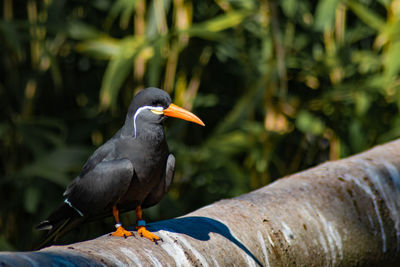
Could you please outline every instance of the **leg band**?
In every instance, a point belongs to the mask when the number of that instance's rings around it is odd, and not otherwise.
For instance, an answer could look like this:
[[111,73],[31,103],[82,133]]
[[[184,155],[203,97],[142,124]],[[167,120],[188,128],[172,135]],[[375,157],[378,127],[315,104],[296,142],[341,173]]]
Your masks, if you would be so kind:
[[142,226],[146,226],[146,224],[145,220],[139,220],[137,221],[137,225],[138,227]]
[[116,223],[115,226],[115,228],[118,228],[122,226],[122,224],[120,223]]

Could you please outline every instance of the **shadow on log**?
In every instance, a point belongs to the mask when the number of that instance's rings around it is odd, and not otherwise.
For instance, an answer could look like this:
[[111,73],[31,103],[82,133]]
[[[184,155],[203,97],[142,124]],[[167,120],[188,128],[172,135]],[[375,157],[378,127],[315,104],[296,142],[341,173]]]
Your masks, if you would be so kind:
[[182,217],[150,224],[149,229],[156,232],[164,241],[157,245],[136,235],[125,239],[104,235],[96,239],[64,246],[53,246],[36,252],[0,253],[0,266],[33,266],[64,265],[151,266],[291,266],[400,266],[400,141],[395,141],[358,155],[338,161],[325,163],[317,167],[281,179],[272,184],[247,194],[232,199],[219,201]]

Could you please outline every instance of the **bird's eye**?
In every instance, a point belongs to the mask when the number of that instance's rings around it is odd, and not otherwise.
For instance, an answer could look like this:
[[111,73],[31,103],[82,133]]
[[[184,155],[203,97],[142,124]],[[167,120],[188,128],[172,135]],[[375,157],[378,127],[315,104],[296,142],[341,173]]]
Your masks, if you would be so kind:
[[155,107],[159,107],[163,106],[161,102],[157,101],[152,101],[152,104],[151,105]]

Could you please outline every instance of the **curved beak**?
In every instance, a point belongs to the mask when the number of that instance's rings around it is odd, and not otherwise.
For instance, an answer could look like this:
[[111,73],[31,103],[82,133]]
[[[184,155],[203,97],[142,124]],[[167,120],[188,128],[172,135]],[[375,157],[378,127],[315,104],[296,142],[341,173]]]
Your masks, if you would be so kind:
[[205,125],[197,116],[190,112],[174,104],[170,104],[170,105],[167,109],[163,110],[163,114],[166,116],[170,117],[174,117],[179,118],[184,120],[193,122],[198,124],[202,126],[206,126]]

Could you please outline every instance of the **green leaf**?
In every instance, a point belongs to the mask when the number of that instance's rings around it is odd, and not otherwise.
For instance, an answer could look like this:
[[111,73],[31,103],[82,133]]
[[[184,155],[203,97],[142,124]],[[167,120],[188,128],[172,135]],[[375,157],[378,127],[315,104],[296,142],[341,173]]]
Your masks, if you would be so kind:
[[16,175],[18,177],[23,177],[42,178],[50,181],[63,187],[67,185],[73,177],[69,177],[71,172],[78,172],[81,168],[85,160],[89,155],[89,149],[82,147],[60,147],[50,152],[46,153],[41,157],[40,157],[32,163],[27,165],[19,171]]
[[355,107],[356,115],[361,117],[365,115],[369,108],[371,104],[371,101],[366,93],[362,91],[357,91],[355,94]]
[[126,79],[132,67],[133,56],[128,58],[122,57],[118,57],[111,60],[108,65],[105,72],[102,82],[101,91],[100,89],[101,109],[107,109],[111,106],[115,106],[118,94],[119,91],[123,83]]
[[303,110],[297,115],[296,122],[296,127],[301,131],[305,133],[311,133],[315,135],[320,135],[324,132],[325,128],[325,124],[318,118],[312,114],[307,111]]
[[352,150],[353,153],[357,153],[362,151],[366,148],[367,142],[366,137],[364,133],[365,129],[362,128],[362,123],[358,120],[353,120],[350,125],[349,128],[349,139]]
[[396,20],[394,21],[390,21],[384,25],[381,35],[385,35],[387,36],[386,38],[391,41],[396,41],[399,39],[400,35],[400,20]]
[[379,136],[378,143],[385,143],[389,141],[394,140],[400,137],[400,118],[398,117],[397,117],[392,121],[391,125],[391,129],[390,129],[382,134],[383,135]]
[[128,25],[131,18],[135,10],[138,0],[119,0],[115,1],[111,8],[107,18],[106,22],[108,29],[117,17],[121,14],[120,23],[121,27],[125,29]]
[[[116,102],[119,90],[126,79],[132,68],[133,64],[133,59],[146,47],[145,44],[146,39],[143,37],[133,36],[129,36],[124,38],[118,42],[119,50],[118,54],[112,58],[108,64],[102,81],[102,85],[100,91],[101,109],[108,109],[111,105],[111,107],[115,107]],[[150,50],[153,51],[151,47],[150,46]]]
[[18,172],[16,176],[29,177],[39,177],[47,180],[62,187],[66,187],[69,183],[71,179],[66,174],[54,169],[53,169],[39,161],[35,161],[34,163],[30,164],[25,167],[19,172]]
[[382,18],[376,13],[369,9],[363,5],[351,0],[344,1],[354,13],[366,24],[377,31],[379,31],[384,27],[385,23],[383,18]]
[[382,62],[382,57],[371,51],[367,50],[357,50],[353,52],[352,51],[351,59],[352,63],[357,64],[358,66],[358,72],[361,74],[366,74],[370,73],[375,72],[381,68]]
[[97,58],[104,59],[109,59],[112,57],[116,56],[120,53],[121,45],[120,47],[120,42],[115,39],[108,37],[103,37],[95,39],[94,39],[82,42],[77,45],[77,50],[83,53],[85,53]]
[[71,38],[79,40],[84,40],[98,38],[101,36],[106,35],[94,27],[81,21],[75,20],[73,20],[68,24],[67,29],[68,34]]
[[317,5],[315,17],[316,17],[315,22],[315,27],[317,30],[324,31],[327,29],[332,29],[334,26],[335,20],[336,8],[340,0],[320,0]]
[[40,195],[40,190],[39,192],[38,188],[34,187],[30,186],[32,187],[28,187],[25,192],[25,210],[32,214],[36,212],[39,203]]
[[194,24],[187,29],[183,30],[183,32],[188,34],[192,36],[195,36],[207,39],[215,39],[221,36],[216,34],[227,29],[232,28],[240,24],[244,21],[246,17],[248,17],[250,13],[247,11],[232,11],[232,12],[224,14],[208,20],[202,23]]
[[0,19],[0,32],[2,36],[2,40],[3,44],[2,46],[6,44],[14,53],[20,53],[23,48],[23,42],[21,34],[18,30],[17,24],[12,22],[6,21],[2,19]]
[[[146,34],[147,38],[156,39],[160,37],[160,29],[164,35],[168,32],[168,28],[170,27],[167,22],[168,11],[171,7],[170,0],[162,0],[158,1],[151,1],[149,8],[148,6],[146,25]],[[184,5],[184,2],[180,2],[180,3],[173,7],[179,10],[179,5]]]
[[299,2],[296,0],[283,0],[281,5],[282,7],[282,9],[286,16],[293,18],[294,16],[298,10],[298,8]]
[[147,82],[149,86],[157,86],[160,84],[160,80],[164,62],[165,62],[163,53],[162,52],[162,48],[166,46],[166,42],[165,38],[160,38],[153,46],[154,50],[154,54],[152,58],[148,60],[147,78]]
[[392,44],[388,45],[388,49],[384,57],[384,74],[385,84],[388,85],[392,82],[395,77],[399,74],[400,70],[400,41],[399,41],[391,43]]

